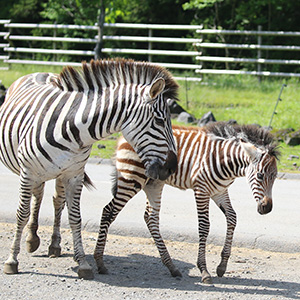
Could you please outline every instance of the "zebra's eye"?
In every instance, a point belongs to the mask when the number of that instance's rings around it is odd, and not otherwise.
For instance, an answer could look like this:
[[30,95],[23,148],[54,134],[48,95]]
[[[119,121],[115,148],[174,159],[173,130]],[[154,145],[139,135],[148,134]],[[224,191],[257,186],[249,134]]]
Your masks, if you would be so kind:
[[164,119],[162,118],[160,118],[156,117],[155,120],[157,124],[158,125],[163,127],[165,123]]
[[264,178],[264,174],[259,172],[257,173],[257,177],[259,180],[263,180]]

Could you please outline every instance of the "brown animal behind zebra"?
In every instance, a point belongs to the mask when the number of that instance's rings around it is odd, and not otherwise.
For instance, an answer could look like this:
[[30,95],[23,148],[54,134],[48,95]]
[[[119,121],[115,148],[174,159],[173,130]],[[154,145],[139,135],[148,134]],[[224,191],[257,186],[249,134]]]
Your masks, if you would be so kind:
[[178,170],[165,181],[153,180],[146,177],[144,167],[137,155],[130,146],[122,137],[119,141],[116,156],[116,172],[114,180],[113,193],[114,197],[110,203],[104,207],[101,222],[98,239],[94,254],[99,273],[106,273],[107,270],[103,262],[103,256],[108,230],[111,224],[128,201],[143,188],[147,196],[147,203],[144,218],[160,254],[162,261],[168,268],[173,277],[182,275],[173,263],[159,231],[159,218],[162,190],[165,184],[182,189],[193,189],[197,206],[199,238],[199,251],[197,264],[202,276],[202,282],[207,283],[213,282],[207,269],[205,254],[206,241],[209,231],[209,201],[211,197],[225,215],[227,223],[227,230],[225,243],[221,255],[221,261],[217,269],[218,276],[223,276],[226,270],[231,251],[233,235],[236,224],[236,214],[231,204],[228,192],[229,187],[237,177],[246,176],[252,190],[253,196],[258,205],[258,213],[263,214],[269,213],[272,208],[272,187],[277,174],[276,160],[279,153],[270,133],[253,125],[237,126],[231,126],[222,122],[217,122],[202,128],[186,127],[173,127],[173,132],[177,146],[178,156]]

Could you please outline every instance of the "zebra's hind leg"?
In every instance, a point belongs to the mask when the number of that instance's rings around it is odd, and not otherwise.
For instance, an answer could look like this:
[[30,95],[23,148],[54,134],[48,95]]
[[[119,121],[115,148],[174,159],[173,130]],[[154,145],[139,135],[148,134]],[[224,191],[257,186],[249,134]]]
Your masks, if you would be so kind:
[[79,264],[78,271],[78,277],[85,279],[94,279],[92,268],[88,263],[86,259],[84,251],[82,242],[81,229],[82,226],[80,210],[80,198],[83,185],[83,176],[84,176],[83,172],[70,178],[66,176],[62,180],[64,187],[66,199],[67,206],[68,210],[69,222],[72,232],[73,237],[74,253],[74,260]]
[[60,247],[61,239],[61,232],[60,234],[61,220],[62,212],[65,206],[65,194],[64,187],[59,177],[56,181],[55,194],[53,198],[53,203],[55,211],[54,214],[54,218],[53,231],[51,239],[51,243],[48,249],[48,256],[53,258],[54,257],[59,257],[61,254],[61,245]]
[[231,204],[227,188],[222,194],[212,197],[212,198],[225,215],[227,224],[227,228],[226,237],[223,249],[221,253],[221,261],[217,268],[217,276],[222,277],[226,271],[228,262],[231,252],[232,243],[234,231],[236,226],[236,214]]
[[20,251],[20,244],[23,230],[27,223],[29,218],[30,212],[30,202],[32,194],[33,189],[30,183],[32,178],[24,173],[24,171],[21,171],[20,178],[19,204],[16,215],[17,221],[15,234],[11,248],[11,252],[9,257],[6,261],[4,265],[4,273],[9,274],[14,274],[18,273],[18,262],[17,258]]
[[201,273],[202,278],[202,282],[208,284],[212,284],[212,278],[207,268],[206,259],[206,243],[209,231],[210,224],[209,221],[209,197],[202,194],[200,189],[194,189],[195,198],[196,200],[198,220],[199,243],[199,249],[198,256],[197,265]]
[[44,183],[43,183],[33,190],[32,204],[30,218],[27,226],[28,230],[28,234],[26,240],[26,248],[29,253],[31,253],[37,250],[40,244],[40,239],[38,235],[37,236],[38,224],[38,220],[40,207],[42,200],[44,192]]
[[161,236],[159,228],[159,218],[161,199],[161,195],[164,184],[164,182],[160,181],[156,181],[150,180],[148,184],[143,188],[146,194],[148,199],[144,216],[144,219],[150,232],[152,237],[154,240],[161,257],[162,263],[168,268],[170,272],[173,277],[183,277],[179,270],[175,267],[164,242]]
[[111,202],[106,205],[103,209],[97,242],[94,252],[94,258],[96,262],[99,274],[107,274],[108,271],[104,264],[103,258],[107,237],[108,231],[111,224],[116,218],[119,213],[130,199],[139,192],[141,188],[141,184],[133,180],[124,179],[120,173],[116,181],[116,189],[114,197]]

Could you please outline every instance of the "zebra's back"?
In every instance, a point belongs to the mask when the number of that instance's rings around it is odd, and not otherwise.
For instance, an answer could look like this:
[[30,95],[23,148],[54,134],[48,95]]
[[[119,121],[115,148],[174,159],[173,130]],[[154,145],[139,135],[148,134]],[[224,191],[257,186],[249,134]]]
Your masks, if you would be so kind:
[[[35,171],[43,173],[47,170],[50,172],[49,165],[54,163],[50,157],[51,148],[55,147],[54,142],[54,134],[55,140],[59,140],[59,135],[63,134],[57,130],[51,133],[49,129],[54,130],[58,116],[61,112],[58,107],[62,108],[67,101],[69,95],[54,85],[57,75],[50,73],[35,73],[29,75],[23,76],[12,84],[9,89],[4,103],[0,109],[0,159],[9,169],[18,174],[20,169],[19,164],[20,160],[27,160],[28,164],[34,166]],[[55,157],[62,155],[58,152]],[[61,146],[61,150],[67,150]],[[53,140],[52,146],[49,141]],[[54,150],[59,150],[59,147]],[[55,115],[55,108],[57,112]]]

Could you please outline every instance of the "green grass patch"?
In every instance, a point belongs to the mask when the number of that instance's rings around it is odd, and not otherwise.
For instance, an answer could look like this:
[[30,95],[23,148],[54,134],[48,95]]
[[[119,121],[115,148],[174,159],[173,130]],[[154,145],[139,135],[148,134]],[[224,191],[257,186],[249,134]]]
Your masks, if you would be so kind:
[[300,157],[300,145],[292,147],[287,145],[283,143],[281,143],[279,148],[281,153],[278,164],[278,168],[280,172],[284,172],[295,173],[300,171],[300,159],[291,159],[290,156],[293,155]]
[[192,82],[187,84],[188,88],[187,91],[185,82],[180,82],[181,86],[180,93],[180,105],[191,113],[198,119],[211,110],[215,117],[219,121],[227,121],[234,118],[240,124],[257,124],[268,127],[282,84],[287,84],[282,93],[281,98],[276,110],[277,114],[274,117],[271,125],[275,129],[280,129],[292,127],[296,130],[300,128],[300,121],[299,117],[300,113],[300,86],[299,81],[292,79],[289,80],[285,79],[280,80],[264,79],[259,83],[257,78],[246,76],[244,79],[238,76],[220,76],[216,76],[215,79],[209,78],[205,80],[205,84]]
[[[116,150],[117,144],[117,140],[121,135],[121,133],[116,133],[106,138],[95,143],[94,144],[92,148],[91,156],[95,157],[99,157],[105,159],[109,159],[113,157]],[[104,147],[99,149],[99,145],[105,146]]]

